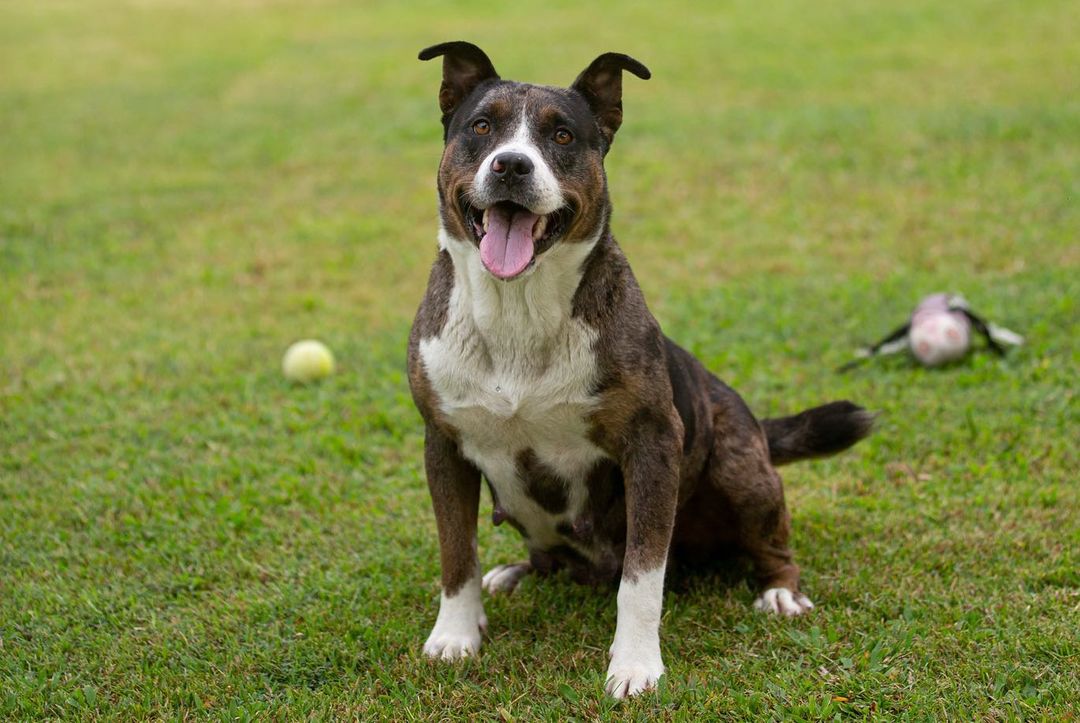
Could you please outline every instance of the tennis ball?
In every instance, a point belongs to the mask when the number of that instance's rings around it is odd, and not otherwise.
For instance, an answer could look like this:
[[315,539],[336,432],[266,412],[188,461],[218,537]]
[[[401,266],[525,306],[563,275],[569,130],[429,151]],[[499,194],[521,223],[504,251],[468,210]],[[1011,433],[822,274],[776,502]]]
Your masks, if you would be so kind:
[[316,340],[309,339],[296,342],[287,349],[282,361],[282,370],[285,377],[290,380],[304,383],[329,376],[334,370],[335,365],[333,355],[327,346]]

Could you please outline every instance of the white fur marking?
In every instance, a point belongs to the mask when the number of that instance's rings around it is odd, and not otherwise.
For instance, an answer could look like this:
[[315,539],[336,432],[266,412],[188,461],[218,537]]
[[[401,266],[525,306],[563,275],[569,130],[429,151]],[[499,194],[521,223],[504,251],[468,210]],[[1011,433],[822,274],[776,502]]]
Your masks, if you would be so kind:
[[481,644],[481,630],[486,629],[487,621],[481,601],[479,576],[474,574],[453,597],[442,593],[437,621],[422,649],[428,657],[450,660],[468,657],[477,653]]
[[536,204],[529,210],[540,215],[549,214],[563,207],[565,203],[559,182],[532,139],[527,114],[522,119],[510,141],[499,146],[486,157],[480,165],[474,180],[474,197],[481,206],[491,205],[492,199],[488,198],[489,186],[492,182],[491,164],[495,157],[501,153],[512,152],[521,153],[530,159],[534,165],[532,190],[536,198]]
[[[509,282],[496,280],[483,266],[474,243],[454,238],[443,229],[439,239],[453,259],[455,280],[445,325],[439,336],[421,340],[420,355],[427,375],[441,402],[441,411],[460,432],[463,454],[481,469],[494,488],[501,507],[527,530],[530,544],[541,548],[568,543],[555,529],[560,522],[571,522],[587,501],[586,477],[604,453],[587,438],[586,416],[597,403],[590,393],[597,375],[593,346],[598,334],[581,320],[571,317],[572,300],[582,274],[581,266],[596,242],[558,243],[538,259],[533,271]],[[528,496],[517,470],[517,454],[531,448],[539,461],[566,482],[570,508],[564,513],[550,514]]]
[[616,633],[610,650],[612,658],[607,673],[606,691],[615,698],[620,699],[637,694],[654,687],[664,671],[659,644],[659,629],[663,597],[663,582],[666,564],[639,576],[633,582],[623,577],[619,589]]
[[770,588],[762,593],[754,603],[754,609],[790,617],[800,615],[808,611],[814,607],[813,603],[804,595],[800,593],[794,593],[786,588]]

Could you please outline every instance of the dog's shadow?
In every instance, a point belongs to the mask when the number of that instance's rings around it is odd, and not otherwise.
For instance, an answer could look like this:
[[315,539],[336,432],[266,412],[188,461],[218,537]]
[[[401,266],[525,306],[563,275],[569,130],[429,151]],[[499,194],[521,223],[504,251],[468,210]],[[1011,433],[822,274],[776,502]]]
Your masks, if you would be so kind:
[[707,559],[679,560],[672,561],[665,577],[665,588],[667,592],[687,597],[691,602],[697,602],[696,598],[703,595],[714,596],[719,592],[725,593],[739,589],[750,590],[754,580],[751,563],[747,557],[733,554],[712,557]]
[[[498,636],[516,640],[530,639],[534,643],[576,640],[602,640],[613,631],[617,612],[616,601],[619,581],[591,585],[575,582],[564,570],[553,574],[528,576],[512,594],[489,598],[489,617],[499,619]],[[665,610],[673,612],[690,609],[715,609],[717,622],[726,619],[732,609],[725,601],[739,600],[738,610],[748,607],[753,600],[755,585],[751,564],[746,558],[734,555],[703,560],[671,561],[665,577]]]

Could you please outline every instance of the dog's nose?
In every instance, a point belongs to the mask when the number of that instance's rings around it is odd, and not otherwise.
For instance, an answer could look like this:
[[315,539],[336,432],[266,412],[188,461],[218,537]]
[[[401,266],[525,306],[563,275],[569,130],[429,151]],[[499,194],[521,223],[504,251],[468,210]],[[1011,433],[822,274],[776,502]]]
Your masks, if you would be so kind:
[[534,167],[533,162],[525,155],[521,153],[510,152],[500,154],[493,159],[491,165],[491,171],[497,176],[502,177],[506,177],[508,173],[512,177],[525,176],[531,173]]

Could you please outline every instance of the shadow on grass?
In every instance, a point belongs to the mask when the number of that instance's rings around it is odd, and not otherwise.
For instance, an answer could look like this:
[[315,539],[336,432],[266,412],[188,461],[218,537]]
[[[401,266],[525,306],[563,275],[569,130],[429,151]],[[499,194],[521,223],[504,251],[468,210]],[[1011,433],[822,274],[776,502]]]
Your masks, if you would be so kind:
[[698,602],[694,599],[700,595],[715,595],[748,586],[752,589],[756,584],[750,561],[745,556],[733,551],[714,556],[708,559],[675,560],[670,564],[665,582],[665,587],[667,591],[688,597],[690,602]]

